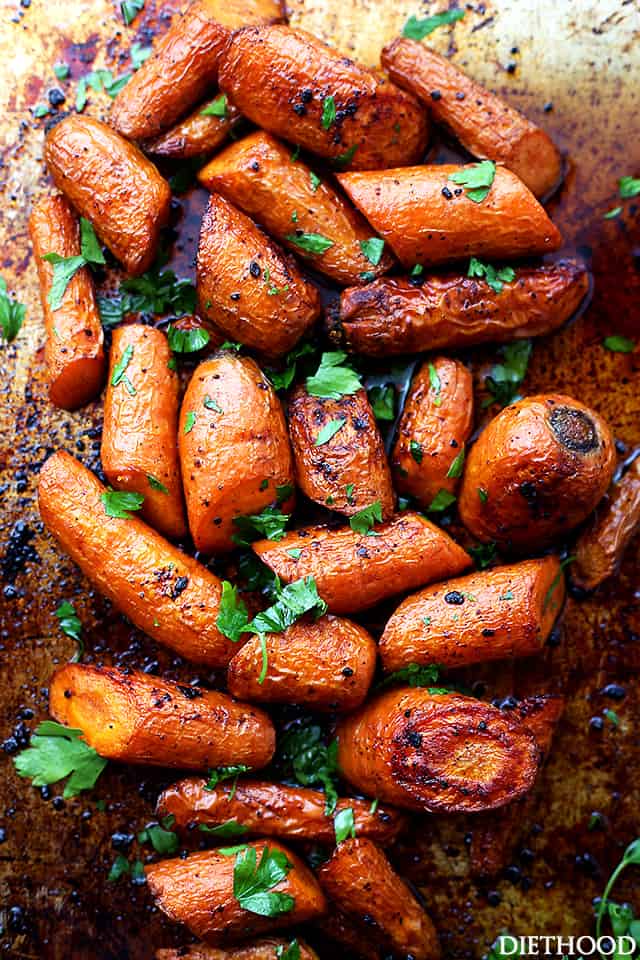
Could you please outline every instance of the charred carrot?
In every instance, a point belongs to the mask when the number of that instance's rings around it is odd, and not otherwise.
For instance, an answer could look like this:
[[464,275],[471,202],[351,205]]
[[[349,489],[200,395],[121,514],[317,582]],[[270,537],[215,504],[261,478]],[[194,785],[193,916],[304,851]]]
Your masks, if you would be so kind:
[[224,95],[219,94],[212,99],[199,105],[195,111],[155,138],[144,143],[145,151],[155,156],[167,157],[173,159],[186,159],[206,156],[212,153],[224,143],[241,118],[238,110],[231,104],[226,102]]
[[332,612],[341,614],[358,612],[394,595],[436,581],[440,581],[463,572],[472,562],[468,554],[443,531],[419,514],[408,511],[396,515],[386,523],[377,525],[375,538],[346,527],[332,529],[322,526],[302,528],[287,534],[279,541],[261,540],[252,544],[252,548],[285,584],[309,575],[313,577],[319,593]]
[[50,262],[43,259],[50,252],[65,258],[78,256],[81,252],[79,222],[68,201],[62,196],[56,195],[43,198],[33,207],[29,221],[29,231],[39,279],[41,300],[46,334],[45,355],[50,400],[55,405],[66,409],[73,410],[95,399],[102,388],[106,365],[103,347],[103,333],[91,276],[87,267],[81,267],[71,278],[57,308],[52,307],[50,300],[54,270]]
[[[334,814],[326,814],[326,795],[321,791],[262,781],[242,779],[234,785],[228,783],[206,789],[206,780],[190,778],[181,781],[168,788],[160,795],[156,811],[159,816],[173,816],[177,830],[191,830],[196,825],[215,839],[215,829],[232,821],[248,835],[273,836],[291,840],[333,844],[335,840]],[[406,825],[406,818],[395,810],[379,806],[373,811],[369,801],[352,798],[338,799],[335,812],[352,809],[357,836],[369,837],[383,846],[392,842]]]
[[381,63],[394,83],[413,94],[426,104],[433,119],[447,128],[473,156],[503,163],[519,177],[537,197],[544,196],[558,184],[562,171],[561,155],[548,135],[517,110],[465,74],[449,60],[416,41],[402,37],[395,40],[382,50]]
[[474,183],[478,180],[477,165],[460,166],[444,164],[339,174],[338,179],[352,201],[407,269],[419,264],[424,267],[472,256],[483,258],[514,258],[551,252],[561,245],[561,235],[532,193],[510,170],[484,161],[489,167],[483,180],[489,186],[475,189],[456,185],[457,181]]
[[50,710],[55,719],[67,726],[82,730],[84,740],[103,757],[130,763],[194,769],[203,769],[239,763],[256,770],[270,761],[275,748],[275,731],[267,715],[252,705],[239,703],[223,693],[168,682],[142,672],[124,672],[114,668],[68,663],[54,674],[50,687]]
[[451,667],[510,657],[533,655],[540,652],[562,607],[565,592],[564,577],[557,557],[548,557],[495,568],[430,586],[403,601],[387,622],[380,644],[380,654],[386,671],[394,671],[413,663],[426,664],[435,663]]
[[177,374],[169,365],[171,354],[165,334],[157,328],[133,324],[118,328],[113,333],[109,375],[105,399],[101,454],[102,466],[109,482],[115,489],[132,491],[144,496],[140,514],[156,529],[169,538],[181,538],[187,533],[178,458],[177,430],[179,384]]
[[180,551],[143,522],[119,507],[118,494],[110,494],[91,472],[67,453],[59,450],[49,458],[41,469],[38,488],[38,503],[42,520],[64,550],[102,594],[109,598],[134,624],[155,639],[188,659],[215,667],[226,666],[238,648],[215,627],[222,587],[220,580],[194,559]]
[[532,735],[497,708],[470,697],[454,693],[432,693],[426,688],[400,687],[383,693],[341,721],[338,727],[338,765],[343,775],[356,789],[402,808],[428,812],[476,812],[501,807],[527,792],[534,783],[541,753]]
[[547,394],[527,398],[504,409],[490,422],[471,449],[467,459],[459,501],[460,517],[473,535],[484,541],[494,541],[508,548],[533,550],[542,548],[586,519],[605,493],[611,481],[616,461],[613,438],[609,426],[598,413],[576,400],[560,394]]

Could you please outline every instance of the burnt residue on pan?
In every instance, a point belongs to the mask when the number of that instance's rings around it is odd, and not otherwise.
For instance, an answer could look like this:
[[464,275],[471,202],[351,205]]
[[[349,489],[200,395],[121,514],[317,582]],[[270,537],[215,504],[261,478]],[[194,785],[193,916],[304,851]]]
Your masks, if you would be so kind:
[[[0,954],[18,957],[148,960],[156,947],[187,943],[188,934],[160,916],[141,885],[107,882],[108,870],[118,853],[144,861],[153,854],[135,836],[153,816],[154,797],[173,775],[110,765],[94,792],[64,801],[58,786],[35,789],[14,775],[11,759],[46,712],[48,680],[55,665],[74,654],[74,643],[59,632],[54,611],[63,598],[71,601],[82,619],[87,661],[140,668],[186,683],[216,683],[216,678],[171,656],[133,629],[84,581],[43,530],[34,498],[38,468],[51,451],[62,446],[95,470],[99,465],[101,407],[98,403],[72,414],[50,407],[43,378],[42,331],[34,265],[30,261],[25,225],[32,198],[48,187],[41,164],[43,128],[50,119],[73,107],[79,77],[104,66],[117,75],[129,69],[128,48],[135,41],[144,45],[165,28],[176,3],[149,2],[130,28],[124,26],[116,2],[86,0],[70,19],[64,6],[25,0],[2,13],[0,38],[3,109],[0,119],[0,217],[3,239],[0,272],[29,310],[20,341],[0,351],[0,549],[1,739],[6,760],[0,780]],[[627,552],[619,577],[585,600],[568,598],[562,629],[553,634],[542,657],[514,663],[487,664],[465,671],[460,679],[474,692],[513,710],[519,697],[546,691],[563,692],[568,700],[548,760],[513,836],[508,856],[497,876],[479,882],[469,874],[469,852],[474,830],[473,817],[418,817],[393,854],[394,861],[423,894],[448,957],[480,957],[498,932],[578,935],[592,931],[592,904],[626,844],[636,836],[640,764],[636,732],[640,718],[637,678],[640,662],[639,564],[637,539]],[[632,30],[633,3],[621,3],[615,17],[598,19],[594,4],[559,4],[554,0],[496,0],[469,8],[464,21],[436,32],[427,41],[545,126],[566,154],[566,179],[547,207],[566,238],[563,253],[578,253],[587,259],[594,274],[593,301],[566,329],[535,344],[524,392],[561,391],[595,407],[612,425],[622,460],[640,445],[639,354],[615,354],[602,349],[602,338],[613,333],[637,337],[640,251],[637,201],[625,201],[622,216],[606,221],[602,216],[617,203],[617,178],[640,173],[640,122],[632,77],[638,66],[638,34]],[[409,0],[291,0],[291,20],[371,64],[409,15],[430,13]],[[173,266],[181,276],[194,276],[193,260],[205,194],[196,188],[176,197]],[[472,352],[478,387],[498,352],[483,348]],[[638,873],[628,870],[615,890],[616,901],[633,900]],[[87,113],[104,117],[110,100],[90,90]],[[460,156],[440,140],[430,152],[429,160]],[[412,368],[395,366],[391,378],[404,391]],[[68,62],[71,79],[57,82],[52,69],[55,62]],[[39,103],[49,103],[50,115],[36,121],[30,111]],[[388,610],[368,613],[367,622],[379,628]],[[66,101],[52,105],[48,91],[58,87]],[[382,383],[387,372],[377,365],[370,372]],[[496,837],[503,827],[499,810],[495,816]]]

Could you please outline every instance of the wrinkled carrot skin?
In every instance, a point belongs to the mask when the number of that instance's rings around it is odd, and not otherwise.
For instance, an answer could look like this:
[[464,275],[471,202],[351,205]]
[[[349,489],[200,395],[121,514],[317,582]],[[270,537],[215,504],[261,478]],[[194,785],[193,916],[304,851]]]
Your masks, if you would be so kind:
[[249,22],[270,22],[280,19],[282,14],[278,0],[252,0],[241,4],[224,0],[194,0],[182,16],[176,16],[167,32],[155,46],[153,54],[134,74],[127,85],[115,98],[110,115],[110,124],[124,136],[133,140],[147,140],[170,128],[193,107],[205,98],[216,81],[219,58],[233,30]]
[[138,518],[122,519],[107,516],[101,497],[106,489],[90,471],[66,452],[58,451],[46,461],[40,472],[38,496],[40,516],[65,553],[77,564],[95,587],[124,613],[132,623],[153,638],[187,659],[214,667],[226,666],[238,647],[217,630],[216,621],[221,593],[221,581],[201,564],[178,549]]
[[72,411],[95,399],[100,393],[105,376],[106,362],[103,346],[103,333],[90,272],[85,266],[77,271],[70,281],[62,298],[61,306],[54,312],[48,301],[54,270],[53,265],[41,258],[52,252],[66,258],[80,255],[80,236],[78,219],[67,200],[58,194],[44,198],[34,205],[29,220],[29,232],[38,274],[46,337],[45,346],[45,362],[49,387],[49,398],[54,405]]
[[459,511],[463,523],[472,534],[482,541],[494,541],[508,549],[533,551],[542,548],[586,519],[605,493],[612,479],[616,458],[613,438],[609,426],[596,412],[574,399],[560,394],[546,394],[526,398],[505,408],[491,421],[474,444],[467,458],[459,500]]
[[[295,143],[322,157],[335,159],[348,155],[339,165],[353,169],[380,169],[418,162],[425,153],[428,135],[427,111],[413,96],[402,91],[383,76],[349,60],[307,32],[276,25],[264,27],[247,27],[235,33],[220,59],[219,85],[245,116],[274,135]],[[335,119],[326,129],[323,120],[326,99],[333,96],[336,112]],[[347,152],[356,147],[352,156]]]
[[550,137],[518,111],[465,74],[447,59],[420,43],[405,37],[394,40],[381,51],[381,63],[393,82],[426,104],[433,119],[446,127],[473,156],[501,162],[520,178],[537,197],[544,197],[558,184],[562,173],[562,158]]
[[396,594],[410,590],[431,582],[444,580],[461,573],[472,564],[470,556],[442,530],[419,514],[407,511],[399,514],[386,523],[377,525],[375,537],[360,534],[347,527],[332,529],[322,526],[304,528],[288,533],[279,541],[262,540],[252,543],[252,550],[274,571],[283,583],[289,583],[303,577],[313,576],[320,595],[334,614],[356,613]]
[[331,903],[329,911],[316,926],[323,936],[346,950],[349,956],[359,957],[363,960],[380,960],[383,956],[382,948],[376,938],[377,930],[371,930],[364,921],[359,923],[351,916],[347,917],[344,913],[338,910],[335,904]]
[[172,920],[184,923],[196,936],[220,945],[312,920],[323,914],[326,909],[326,900],[313,874],[297,855],[275,841],[255,841],[247,845],[256,849],[258,864],[265,849],[278,850],[285,854],[292,867],[285,879],[272,888],[274,892],[286,894],[294,898],[295,904],[291,910],[273,917],[264,917],[244,909],[234,895],[233,878],[236,856],[224,856],[213,851],[195,853],[185,859],[171,859],[147,865],[145,871],[148,887],[158,906]]
[[157,253],[160,231],[169,221],[171,194],[169,185],[156,168],[135,145],[126,140],[104,123],[82,115],[72,114],[57,124],[47,134],[44,151],[46,165],[56,185],[80,214],[92,222],[98,236],[131,275],[140,275],[150,267]]
[[83,739],[102,756],[123,762],[202,770],[207,768],[239,763],[255,768],[266,766],[275,750],[275,731],[268,716],[257,707],[238,702],[224,693],[180,685],[139,672],[123,672],[113,668],[67,663],[54,674],[50,687],[50,712],[60,723],[83,730]]
[[144,142],[144,148],[147,153],[173,159],[186,159],[211,154],[222,145],[241,118],[239,111],[230,103],[226,104],[224,116],[210,115],[202,112],[219,98],[215,97],[205,103],[201,103],[191,114],[154,139]]
[[[387,243],[404,266],[411,269],[416,263],[427,267],[472,256],[483,259],[512,258],[548,253],[559,248],[562,241],[560,233],[531,192],[516,176],[504,167],[497,167],[494,180],[486,199],[475,203],[448,177],[467,168],[459,165],[444,164],[418,166],[367,172],[338,174],[338,180],[356,207],[362,212],[373,228]],[[445,188],[453,195],[448,197],[442,192]]]
[[[288,425],[294,456],[297,485],[311,499],[349,517],[380,500],[383,520],[389,519],[393,513],[395,500],[389,467],[380,433],[366,393],[363,389],[352,395],[344,395],[338,400],[311,396],[301,383],[291,394],[288,406]],[[323,428],[335,420],[345,420],[344,424],[331,439],[317,447],[316,442]]]
[[341,293],[339,322],[331,336],[356,353],[382,357],[446,348],[457,348],[489,342],[497,343],[547,334],[560,327],[576,312],[589,290],[589,275],[582,262],[563,260],[551,264],[530,268],[518,268],[515,281],[503,285],[502,292],[496,293],[485,281],[454,273],[426,276],[423,282],[400,277],[381,278],[365,286],[346,289]]
[[[398,427],[397,438],[391,458],[395,489],[415,499],[420,506],[428,508],[441,489],[454,494],[460,482],[461,468],[453,467],[457,457],[464,454],[464,449],[473,429],[474,406],[472,374],[461,361],[438,357],[420,367],[412,382]],[[448,476],[452,470],[458,476]]]
[[[228,147],[205,166],[198,175],[200,182],[210,190],[221,194],[247,214],[262,224],[269,233],[298,256],[309,261],[314,268],[343,285],[362,283],[362,274],[379,276],[393,266],[393,258],[385,251],[376,266],[364,254],[360,244],[372,238],[371,228],[334,188],[326,177],[315,188],[311,178],[312,170],[300,160],[291,162],[291,149],[263,131],[258,131]],[[286,238],[296,234],[315,233],[331,240],[333,245],[321,254],[308,253]]]
[[197,288],[200,314],[211,321],[231,339],[247,345],[270,359],[276,359],[285,354],[308,332],[320,314],[320,301],[317,289],[303,277],[295,261],[273,242],[244,214],[219,195],[212,194],[202,221],[197,259]]
[[529,656],[540,652],[562,607],[565,594],[564,578],[558,559],[552,555],[543,558],[491,569],[430,586],[404,600],[387,622],[379,647],[385,671],[392,672],[413,663],[425,664],[434,663],[452,667],[511,657]]
[[227,672],[227,687],[233,695],[261,703],[293,703],[324,711],[348,711],[360,706],[368,693],[375,671],[377,652],[375,641],[362,627],[350,621],[327,615],[314,622],[298,622],[283,632],[267,634],[265,640],[268,665],[264,681],[259,683],[263,662],[260,638],[256,636],[247,641],[230,662]]
[[[181,407],[178,441],[190,530],[197,549],[209,553],[233,549],[234,519],[239,516],[257,514],[278,499],[278,488],[287,485],[293,489],[293,463],[283,410],[275,392],[254,361],[223,351],[197,367],[187,388]],[[279,507],[284,512],[291,512],[294,500],[291,492]]]
[[528,791],[533,783],[538,769],[539,750],[532,735],[497,708],[476,699],[458,694],[431,694],[427,688],[400,687],[388,690],[342,720],[338,726],[338,765],[343,775],[357,790],[399,807],[426,812],[477,812],[503,806]]
[[[185,947],[161,949],[155,952],[155,960],[274,960],[277,956],[276,950],[281,947],[284,952],[291,945],[291,939],[273,938],[267,938],[250,945],[226,948],[218,948],[204,944],[197,944]],[[319,960],[318,955],[302,940],[296,938],[299,948],[299,954],[300,960]]]
[[[234,787],[229,783],[220,784],[212,790],[205,789],[206,781],[198,778],[187,778],[166,789],[160,796],[156,810],[159,817],[174,816],[176,828],[181,831],[191,830],[193,825],[214,827],[232,820],[245,827],[248,833],[265,837],[277,836],[284,840],[309,841],[331,845],[335,843],[334,814],[326,814],[326,795],[322,791],[263,781],[240,779]],[[372,813],[370,802],[353,798],[338,800],[336,812],[352,808],[358,836],[368,837],[383,846],[391,843],[406,826],[406,817],[393,809],[380,807]]]
[[617,571],[626,548],[640,525],[640,460],[635,460],[620,482],[612,487],[607,498],[597,510],[592,521],[579,537],[574,551],[575,558],[570,575],[575,586],[588,591],[593,590]]
[[384,853],[369,838],[346,839],[337,847],[330,860],[319,868],[318,877],[325,892],[341,911],[360,920],[367,918],[369,923],[373,921],[382,937],[397,956],[412,957],[416,960],[437,960],[441,954],[436,931],[432,922],[409,888],[395,872]]
[[[491,811],[474,817],[470,853],[470,871],[473,876],[488,877],[496,876],[507,864],[510,853],[517,842],[534,800],[534,794],[530,793],[497,812]],[[564,697],[543,695],[524,699],[518,706],[513,717],[523,723],[534,736],[544,757],[548,753],[554,733],[565,706]]]
[[[140,493],[145,497],[140,513],[148,523],[165,536],[174,539],[185,537],[187,531],[178,458],[177,431],[179,384],[177,373],[168,366],[171,355],[166,335],[156,328],[132,323],[113,332],[108,383],[105,397],[101,455],[102,466],[110,485],[116,489]],[[133,349],[122,380],[114,386],[112,382],[118,365],[129,348]]]

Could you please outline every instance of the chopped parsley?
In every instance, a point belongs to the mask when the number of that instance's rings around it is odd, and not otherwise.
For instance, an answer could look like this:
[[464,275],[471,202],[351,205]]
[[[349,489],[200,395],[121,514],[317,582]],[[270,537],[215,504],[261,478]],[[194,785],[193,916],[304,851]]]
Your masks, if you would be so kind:
[[122,283],[116,297],[110,298],[97,298],[103,326],[107,327],[112,326],[121,321],[128,314],[139,313],[151,315],[163,315],[170,314],[175,317],[194,313],[196,306],[196,289],[191,281],[177,278],[172,270],[162,268],[161,257],[158,262],[148,271],[139,277],[129,278]]
[[84,647],[82,639],[82,624],[76,613],[75,609],[71,603],[65,600],[58,607],[55,611],[55,615],[59,622],[60,628],[65,635],[76,641],[78,646],[76,652],[71,658],[71,662],[78,662],[84,653]]
[[493,366],[490,373],[485,379],[485,385],[489,391],[491,396],[482,403],[486,407],[497,401],[503,408],[518,399],[518,391],[526,375],[529,361],[532,350],[531,340],[518,340],[503,346],[500,350],[503,362]]
[[136,391],[129,378],[126,372],[128,366],[133,356],[134,348],[130,343],[124,350],[120,359],[114,368],[110,383],[114,387],[122,383],[126,390],[131,395],[135,395]]
[[144,10],[145,0],[123,0],[120,5],[122,15],[125,25],[130,25],[133,21],[138,13]]
[[291,518],[289,514],[284,514],[274,506],[268,506],[261,513],[252,515],[240,515],[234,518],[234,523],[236,531],[232,538],[234,543],[240,546],[248,546],[255,540],[263,537],[270,540],[279,541],[284,537],[287,524]]
[[336,106],[334,97],[330,95],[324,99],[323,103],[322,116],[321,120],[322,126],[325,130],[328,130],[336,120]]
[[362,388],[360,377],[351,367],[344,364],[347,354],[341,351],[323,353],[316,373],[306,379],[306,389],[308,394],[319,397],[338,400],[343,396],[357,393]]
[[211,398],[207,393],[203,400],[203,405],[205,408],[221,414],[224,412],[215,399]]
[[101,499],[107,516],[115,518],[128,519],[132,519],[130,511],[137,511],[142,507],[144,500],[144,496],[138,493],[127,491],[117,491],[110,489],[101,494]]
[[199,824],[198,829],[204,834],[218,838],[227,839],[236,839],[244,836],[249,832],[247,827],[235,820],[231,819],[219,825],[212,827],[205,824]]
[[341,169],[347,166],[351,161],[359,145],[356,143],[342,153],[336,156],[332,161],[333,165]]
[[173,324],[169,324],[167,333],[169,345],[172,351],[179,353],[189,353],[196,352],[204,348],[210,342],[210,334],[205,328],[201,327],[184,330],[177,327]]
[[450,9],[423,19],[412,16],[407,20],[403,28],[402,34],[403,36],[417,41],[421,40],[443,25],[452,24],[463,18],[465,14],[465,9]]
[[433,400],[435,406],[441,406],[442,400],[440,395],[441,393],[441,380],[437,370],[433,363],[429,363],[428,367],[430,387],[433,391],[435,395]]
[[382,511],[381,502],[378,500],[354,514],[349,521],[351,529],[358,534],[371,536],[375,535],[373,528],[376,522],[382,522]]
[[221,94],[209,103],[200,111],[200,115],[207,116],[214,116],[222,118],[226,118],[227,114],[227,98],[225,94]]
[[63,297],[69,283],[78,270],[85,266],[92,264],[102,265],[106,262],[98,241],[92,224],[83,217],[80,217],[80,226],[81,254],[70,257],[63,257],[53,251],[44,255],[42,259],[53,264],[53,274],[52,283],[47,298],[49,305],[54,312],[61,306]]
[[195,411],[191,410],[186,412],[185,420],[184,425],[183,434],[186,435],[191,432],[196,422],[197,416]]
[[516,277],[515,270],[511,267],[496,267],[488,263],[484,263],[475,257],[471,257],[467,273],[467,277],[473,277],[484,278],[493,291],[497,293],[501,292],[505,283],[510,283],[514,281]]
[[413,439],[411,439],[409,444],[410,450],[411,455],[413,459],[417,464],[421,464],[423,460],[423,449],[421,444]]
[[243,601],[239,599],[237,588],[225,579],[222,583],[222,590],[216,622],[217,629],[230,640],[237,642],[245,631],[248,623],[248,610]]
[[471,555],[474,560],[477,569],[482,570],[488,568],[496,558],[497,546],[495,542],[489,542],[489,543],[467,548],[467,552]]
[[137,71],[147,59],[149,59],[153,52],[152,46],[143,46],[138,42],[134,42],[131,46],[129,51],[130,55],[131,63],[133,70]]
[[334,815],[334,827],[336,846],[348,838],[356,838],[356,833],[355,822],[353,809],[350,807],[343,809]]
[[334,245],[335,242],[320,234],[299,231],[285,235],[288,241],[307,253],[321,255]]
[[482,202],[488,194],[495,178],[496,166],[494,162],[489,160],[483,160],[477,163],[470,165],[455,173],[449,175],[448,180],[462,186],[466,189],[466,196],[475,203]]
[[422,665],[413,662],[400,669],[389,674],[376,686],[376,691],[399,683],[406,684],[411,687],[427,687],[431,693],[440,693],[449,692],[448,688],[437,687],[433,686],[438,682],[441,669],[440,665],[434,663]]
[[140,844],[151,843],[154,851],[162,855],[171,855],[176,853],[179,848],[179,843],[177,835],[171,830],[165,828],[173,824],[174,820],[173,816],[164,819],[162,826],[156,823],[150,824],[143,830],[137,834],[137,839]]
[[448,491],[440,489],[427,508],[427,512],[442,512],[451,506],[456,501],[456,497]]
[[368,394],[369,399],[374,415],[378,421],[393,421],[395,416],[395,389],[393,385],[388,384],[383,386],[374,386],[369,389]]
[[301,956],[300,947],[297,939],[294,939],[288,946],[280,945],[276,946],[276,951],[275,955],[278,960],[300,960]]
[[82,730],[63,726],[53,721],[44,721],[38,725],[31,737],[30,745],[19,753],[13,760],[19,776],[30,779],[33,786],[39,787],[56,783],[68,776],[62,795],[66,798],[77,796],[81,791],[92,789],[108,761],[81,739],[83,734]]
[[310,343],[306,342],[298,345],[285,356],[283,369],[279,371],[271,369],[267,371],[270,380],[275,390],[285,390],[289,388],[295,377],[298,366],[298,360],[315,352],[315,347]]
[[113,99],[124,88],[131,78],[131,74],[124,74],[118,77],[114,77],[110,69],[99,69],[90,72],[80,78],[77,85],[76,94],[76,112],[82,112],[86,106],[88,90],[91,89],[98,93],[103,92]]
[[346,418],[340,418],[329,421],[325,424],[320,431],[314,443],[316,447],[326,444],[330,440],[343,428],[346,422]]
[[635,178],[631,176],[624,176],[619,179],[619,194],[622,199],[630,199],[640,194],[640,178]]
[[607,337],[603,341],[603,345],[608,351],[619,353],[631,353],[635,348],[635,341],[622,335],[612,335]]
[[245,845],[239,848],[221,848],[219,853],[235,855],[233,886],[234,896],[243,909],[260,916],[275,917],[291,911],[295,905],[295,898],[288,894],[272,890],[286,878],[292,866],[283,851],[265,846],[258,864],[256,848]]
[[456,479],[462,475],[465,458],[465,447],[464,444],[451,464],[446,474],[446,477]]
[[236,765],[223,766],[216,768],[211,768],[208,772],[208,779],[204,789],[211,791],[215,789],[219,783],[229,780],[233,780],[232,788],[228,798],[233,799],[237,786],[237,781],[239,776],[250,771],[250,767],[244,764],[238,764]]
[[69,65],[65,62],[64,62],[54,64],[53,71],[56,77],[59,81],[63,81],[69,77],[70,71]]
[[326,796],[325,815],[330,816],[334,813],[338,798],[336,782],[338,776],[337,761],[337,740],[333,740],[329,745],[325,743],[321,727],[315,724],[297,726],[285,732],[279,743],[279,758],[288,776],[292,776],[301,786],[322,786]]
[[380,262],[384,248],[384,240],[375,237],[366,240],[360,241],[359,244],[363,254],[372,265],[377,266]]
[[320,177],[319,177],[312,171],[310,171],[310,179],[312,191],[316,192],[322,182]]
[[489,498],[488,492],[482,487],[478,487],[477,490],[478,496],[481,502],[486,503]]
[[14,340],[22,326],[26,311],[26,306],[9,297],[7,290],[7,285],[5,279],[0,276],[0,331],[4,340],[8,343]]
[[168,488],[160,481],[152,475],[147,475],[147,480],[151,488],[168,495],[169,491]]

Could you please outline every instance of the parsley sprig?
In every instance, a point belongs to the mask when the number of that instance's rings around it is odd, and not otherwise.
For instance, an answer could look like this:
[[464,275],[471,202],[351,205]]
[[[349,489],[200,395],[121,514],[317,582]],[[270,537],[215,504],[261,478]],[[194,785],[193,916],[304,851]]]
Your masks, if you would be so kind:
[[422,665],[413,662],[389,674],[376,686],[376,690],[381,690],[399,683],[406,684],[411,687],[427,687],[430,693],[446,693],[451,691],[447,688],[435,686],[439,679],[441,669],[440,665],[434,663]]
[[306,389],[309,394],[318,397],[339,400],[342,396],[355,394],[362,386],[360,376],[349,366],[344,363],[347,357],[344,351],[324,352],[316,373],[306,379]]
[[493,366],[490,373],[485,379],[485,385],[489,391],[491,396],[482,403],[485,408],[496,401],[503,407],[509,405],[517,399],[519,389],[526,375],[532,348],[531,340],[518,340],[503,346],[500,350],[503,362]]
[[92,789],[107,763],[96,751],[81,739],[83,730],[67,727],[53,721],[45,721],[40,723],[32,735],[29,747],[21,751],[13,760],[19,776],[30,779],[33,786],[39,787],[56,783],[68,777],[62,797],[68,798],[78,795],[81,791]]
[[294,727],[285,733],[279,745],[279,760],[285,774],[304,786],[322,786],[326,796],[325,814],[331,816],[335,812],[338,796],[336,784],[338,775],[337,760],[337,739],[326,745],[321,727],[313,723]]
[[75,609],[71,603],[65,600],[58,607],[55,611],[55,615],[59,622],[60,628],[65,635],[75,640],[77,644],[77,649],[75,654],[71,658],[71,662],[76,662],[80,660],[84,652],[84,646],[81,634],[82,632],[82,624],[76,613]]
[[635,919],[632,908],[627,904],[619,904],[609,899],[610,894],[619,877],[626,868],[632,865],[640,866],[640,836],[627,846],[621,859],[609,878],[596,912],[596,937],[599,941],[602,934],[602,925],[605,915],[608,915],[615,936],[629,934],[636,939],[636,943],[640,943],[640,920]]
[[264,509],[261,513],[252,515],[240,515],[234,518],[235,532],[232,537],[233,542],[239,546],[248,546],[255,540],[262,537],[270,540],[279,541],[284,537],[291,515],[282,513],[277,506],[271,505]]
[[53,251],[43,255],[43,259],[53,264],[53,275],[52,282],[47,299],[50,306],[53,311],[60,308],[67,287],[72,278],[82,267],[90,265],[102,265],[106,262],[92,224],[86,218],[80,217],[80,240],[81,254],[70,257],[63,257]]
[[441,26],[454,23],[463,18],[466,11],[463,9],[450,9],[423,19],[412,16],[407,20],[403,28],[402,36],[419,41],[423,39]]
[[487,196],[495,179],[496,167],[495,162],[488,160],[483,160],[477,163],[467,166],[455,173],[449,175],[448,180],[466,188],[466,197],[476,203],[482,202]]
[[510,283],[514,281],[516,277],[515,270],[511,267],[507,266],[503,267],[496,267],[489,263],[484,263],[475,257],[471,257],[467,273],[467,277],[473,277],[484,278],[493,291],[497,293],[501,292],[505,283]]
[[266,845],[263,850],[259,864],[255,847],[245,845],[235,848],[221,848],[219,852],[235,854],[233,885],[234,896],[243,909],[261,916],[274,917],[291,911],[295,905],[295,899],[289,894],[274,891],[273,888],[285,879],[292,867],[284,852]]
[[8,343],[14,340],[22,326],[26,311],[26,306],[9,297],[7,290],[7,285],[5,279],[0,276],[0,333],[3,339]]

